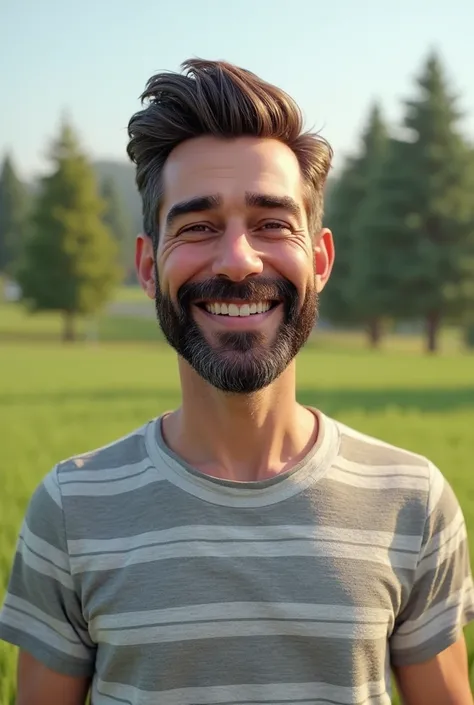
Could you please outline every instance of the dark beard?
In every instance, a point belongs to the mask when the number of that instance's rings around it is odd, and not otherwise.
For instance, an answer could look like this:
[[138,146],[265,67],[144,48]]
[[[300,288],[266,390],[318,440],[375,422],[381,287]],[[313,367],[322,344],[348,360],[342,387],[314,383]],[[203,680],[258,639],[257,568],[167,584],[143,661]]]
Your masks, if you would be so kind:
[[[155,302],[159,324],[168,342],[194,369],[206,381],[218,389],[229,393],[250,394],[268,386],[283,372],[308,339],[317,319],[318,299],[314,285],[309,289],[301,306],[296,287],[285,279],[260,278],[240,283],[218,278],[184,285],[179,289],[176,306],[167,295],[163,295],[159,285],[158,274],[155,270],[157,284]],[[223,300],[236,299],[259,301],[281,301],[283,305],[283,319],[277,331],[275,340],[266,342],[263,334],[257,331],[239,332],[223,332],[216,334],[217,344],[213,346],[208,342],[192,316],[192,304],[197,301],[208,300]]]

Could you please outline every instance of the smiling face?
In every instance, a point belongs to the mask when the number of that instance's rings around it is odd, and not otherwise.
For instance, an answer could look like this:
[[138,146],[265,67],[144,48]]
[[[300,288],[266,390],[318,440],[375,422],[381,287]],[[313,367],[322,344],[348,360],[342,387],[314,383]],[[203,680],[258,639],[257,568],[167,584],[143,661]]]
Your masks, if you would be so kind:
[[165,336],[178,353],[210,384],[226,392],[251,393],[272,383],[286,368],[310,335],[317,316],[317,296],[329,275],[333,259],[332,239],[329,230],[310,234],[304,199],[304,187],[297,158],[287,146],[275,140],[244,137],[228,140],[211,137],[200,137],[182,143],[170,154],[163,172],[163,198],[159,215],[159,245],[156,253],[152,253],[150,238],[138,238],[137,265],[140,280],[150,296],[155,296],[158,318]]

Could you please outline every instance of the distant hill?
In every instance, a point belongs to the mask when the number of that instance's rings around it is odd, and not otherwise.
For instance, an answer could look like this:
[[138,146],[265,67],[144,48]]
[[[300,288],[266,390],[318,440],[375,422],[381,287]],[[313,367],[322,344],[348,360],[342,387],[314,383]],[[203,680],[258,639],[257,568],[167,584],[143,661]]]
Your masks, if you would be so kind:
[[135,182],[135,167],[130,163],[119,161],[97,161],[92,163],[100,184],[104,178],[111,177],[114,181],[119,194],[128,213],[134,230],[133,237],[142,230],[142,221],[141,200]]

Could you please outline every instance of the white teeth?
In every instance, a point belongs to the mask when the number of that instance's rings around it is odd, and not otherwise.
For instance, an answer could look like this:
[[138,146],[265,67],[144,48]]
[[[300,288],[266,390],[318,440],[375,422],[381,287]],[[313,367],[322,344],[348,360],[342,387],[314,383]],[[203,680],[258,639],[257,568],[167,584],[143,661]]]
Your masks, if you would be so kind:
[[257,313],[263,313],[269,310],[271,306],[271,302],[265,301],[267,302],[261,302],[249,304],[244,304],[240,306],[235,304],[217,303],[211,303],[204,305],[207,311],[215,315],[227,315],[233,317],[237,317],[239,316],[244,317],[256,314]]

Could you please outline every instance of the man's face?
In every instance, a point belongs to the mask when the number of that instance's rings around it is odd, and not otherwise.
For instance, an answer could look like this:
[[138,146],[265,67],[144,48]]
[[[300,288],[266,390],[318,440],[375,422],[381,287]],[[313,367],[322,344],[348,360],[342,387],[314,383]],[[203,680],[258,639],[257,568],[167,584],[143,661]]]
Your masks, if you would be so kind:
[[317,296],[325,277],[316,275],[318,256],[326,272],[332,263],[332,243],[329,231],[318,234],[310,233],[303,199],[301,175],[297,159],[291,150],[280,142],[247,137],[230,140],[202,137],[184,142],[172,152],[166,163],[163,175],[164,196],[159,215],[159,243],[155,261],[156,309],[160,325],[169,343],[211,385],[230,393],[251,393],[269,385],[282,373],[309,337],[317,316]]

